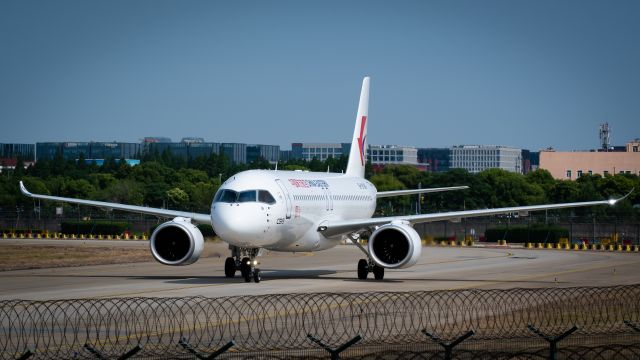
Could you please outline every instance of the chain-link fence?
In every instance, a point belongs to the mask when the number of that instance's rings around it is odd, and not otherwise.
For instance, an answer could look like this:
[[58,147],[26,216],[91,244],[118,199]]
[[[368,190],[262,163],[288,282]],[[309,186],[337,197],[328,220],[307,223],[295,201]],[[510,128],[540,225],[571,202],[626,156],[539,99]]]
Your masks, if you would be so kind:
[[[621,220],[615,217],[600,217],[592,216],[570,217],[547,216],[538,214],[525,217],[485,217],[470,219],[464,219],[460,222],[454,223],[445,221],[416,224],[414,227],[422,237],[444,238],[452,240],[471,239],[477,241],[484,240],[486,229],[499,228],[504,229],[504,237],[508,235],[510,229],[519,228],[535,229],[536,225],[544,224],[565,229],[569,242],[598,244],[611,242],[621,244],[640,245],[640,222],[633,219],[625,219]],[[16,212],[12,211],[0,212],[0,232],[5,231],[10,233],[15,230],[20,231],[27,230],[57,232],[61,231],[61,224],[69,221],[73,222],[85,219],[91,219],[95,222],[106,222],[113,221],[125,224],[128,231],[143,234],[164,221],[156,217],[118,212],[113,212],[110,217],[104,217],[104,212],[100,210],[84,211],[76,210],[68,211],[61,216],[34,216],[33,211]],[[527,238],[526,242],[547,242],[545,238]],[[82,231],[72,231],[78,235]]]
[[547,358],[555,345],[555,353],[573,358],[637,358],[640,352],[640,285],[597,288],[565,288],[404,292],[284,294],[212,298],[198,297],[176,298],[116,298],[43,301],[0,300],[0,349],[4,360],[23,356],[41,358],[122,358],[126,355],[151,358],[202,357],[220,351],[222,357],[306,358],[335,356],[365,358],[435,358],[451,356],[464,358],[503,357]]
[[429,236],[454,240],[471,239],[477,241],[483,241],[485,232],[489,229],[499,228],[504,230],[505,239],[511,229],[522,228],[529,231],[533,234],[521,242],[537,242],[544,243],[552,240],[545,237],[534,237],[533,232],[537,226],[547,227],[552,226],[566,230],[566,236],[571,243],[588,243],[593,244],[614,243],[634,245],[640,245],[640,222],[632,219],[622,220],[612,217],[564,217],[537,215],[529,215],[531,216],[514,218],[510,217],[492,217],[465,219],[457,223],[445,222],[446,221],[415,224],[414,227],[423,238]]

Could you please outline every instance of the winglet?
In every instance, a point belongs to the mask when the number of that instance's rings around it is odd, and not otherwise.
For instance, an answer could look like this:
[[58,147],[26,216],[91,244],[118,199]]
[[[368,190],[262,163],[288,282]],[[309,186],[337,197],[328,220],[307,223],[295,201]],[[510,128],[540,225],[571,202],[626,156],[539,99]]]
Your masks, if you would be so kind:
[[32,197],[32,193],[29,192],[24,185],[22,181],[20,181],[19,184],[22,195],[23,193],[26,196]]
[[614,205],[620,201],[623,200],[629,196],[634,192],[635,188],[632,188],[627,194],[617,199],[610,199],[609,202],[610,205]]

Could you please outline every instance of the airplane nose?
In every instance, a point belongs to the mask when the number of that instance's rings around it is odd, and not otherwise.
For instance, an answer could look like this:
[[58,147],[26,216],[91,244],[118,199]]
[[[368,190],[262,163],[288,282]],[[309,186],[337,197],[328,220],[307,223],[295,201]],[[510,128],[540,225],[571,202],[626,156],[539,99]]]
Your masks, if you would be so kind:
[[266,220],[261,215],[258,208],[255,208],[254,204],[219,203],[214,206],[211,214],[213,227],[217,235],[223,240],[230,243],[244,246],[255,245],[257,241],[264,237],[265,225]]

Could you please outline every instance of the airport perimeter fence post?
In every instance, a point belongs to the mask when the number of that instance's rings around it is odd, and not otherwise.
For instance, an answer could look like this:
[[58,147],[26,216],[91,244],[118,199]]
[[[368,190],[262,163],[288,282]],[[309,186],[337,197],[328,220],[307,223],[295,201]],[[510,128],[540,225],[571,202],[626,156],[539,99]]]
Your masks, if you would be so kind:
[[17,358],[15,359],[18,360],[25,360],[29,358],[35,354],[29,349],[25,349],[25,352]]
[[[98,359],[103,360],[109,359],[110,357],[104,355],[96,349],[91,346],[92,345],[86,344],[85,343],[84,348]],[[123,354],[116,359],[120,360],[124,360],[128,359],[136,354],[143,349],[140,345],[136,345],[135,347]]]
[[453,348],[468,338],[475,334],[474,330],[471,330],[451,342],[446,342],[434,335],[430,333],[425,329],[421,331],[428,337],[443,347],[445,351],[444,360],[452,360],[452,354]]
[[180,345],[186,350],[195,356],[199,359],[203,360],[208,359],[214,359],[227,351],[236,344],[234,340],[229,341],[229,342],[217,350],[209,354],[204,354],[198,351],[188,343],[187,339],[183,337],[179,342],[179,346]]
[[628,320],[623,320],[624,324],[628,326],[637,332],[640,332],[640,326],[637,325],[639,324],[636,324]]
[[550,346],[549,359],[552,360],[557,360],[557,343],[573,333],[579,329],[575,324],[572,328],[559,335],[554,337],[543,333],[532,325],[530,324],[526,327],[532,332],[545,340],[549,342]]
[[324,349],[330,354],[332,360],[340,360],[339,354],[356,343],[362,340],[362,336],[358,335],[353,338],[347,342],[335,349],[332,348],[310,334],[307,334],[307,337],[312,341],[317,344]]

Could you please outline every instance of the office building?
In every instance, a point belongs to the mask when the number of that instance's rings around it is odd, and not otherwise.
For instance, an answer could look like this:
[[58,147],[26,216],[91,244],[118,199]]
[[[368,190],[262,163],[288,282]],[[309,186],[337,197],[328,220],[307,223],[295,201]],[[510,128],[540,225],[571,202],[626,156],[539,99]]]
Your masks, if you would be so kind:
[[498,168],[517,173],[522,173],[522,150],[520,149],[503,146],[487,145],[460,145],[451,147],[450,160],[450,168],[462,168],[472,173],[477,173],[490,168]]
[[16,159],[20,156],[24,162],[33,162],[35,159],[35,144],[13,144],[7,143],[5,144],[0,144],[0,159]]
[[609,150],[591,151],[584,151],[562,152],[551,149],[544,150],[540,152],[540,168],[549,171],[554,178],[566,180],[574,180],[579,178],[584,175],[590,175],[599,174],[603,176],[618,174],[631,174],[640,175],[640,139],[636,139],[631,141],[624,147],[624,151],[610,151],[619,147],[609,147]]
[[247,154],[246,152],[247,148],[247,144],[237,143],[222,143],[220,146],[220,153],[226,156],[232,163],[239,164],[245,164],[247,160]]
[[370,145],[368,149],[368,158],[373,166],[382,166],[392,164],[404,164],[417,166],[418,164],[417,149],[413,147],[390,145]]
[[246,162],[250,163],[260,158],[264,159],[270,163],[274,164],[279,161],[280,157],[280,147],[275,145],[247,145],[246,150]]
[[18,157],[22,160],[24,166],[27,167],[35,161],[35,144],[0,144],[0,174],[3,170],[14,169],[18,163]]
[[418,163],[422,164],[426,167],[427,171],[440,172],[445,172],[449,170],[450,166],[450,154],[451,150],[448,148],[419,148],[417,152]]
[[328,157],[338,158],[349,155],[350,147],[350,143],[292,143],[292,155],[294,159],[302,159],[308,161],[315,159],[322,161],[325,161]]
[[64,160],[76,160],[80,158],[81,153],[85,159],[103,159],[107,158],[126,159],[139,159],[143,151],[144,147],[138,143],[99,142],[46,142],[42,143],[36,143],[36,162],[44,159],[51,160],[55,158],[57,154],[61,155]]

